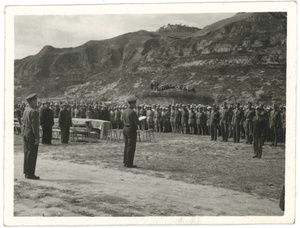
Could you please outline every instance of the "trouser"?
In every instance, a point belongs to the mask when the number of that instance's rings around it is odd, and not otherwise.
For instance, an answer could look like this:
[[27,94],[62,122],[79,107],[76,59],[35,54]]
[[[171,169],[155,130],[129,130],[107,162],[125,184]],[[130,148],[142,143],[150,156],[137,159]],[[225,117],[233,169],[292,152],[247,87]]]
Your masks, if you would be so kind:
[[179,132],[179,122],[174,122],[174,132],[177,133]]
[[254,137],[253,139],[254,155],[260,158],[261,158],[262,154],[262,151],[263,137],[261,136],[256,137],[258,136]]
[[154,127],[154,123],[151,119],[150,121],[147,121],[148,129],[153,129]]
[[188,130],[187,132],[188,124],[184,122],[182,124],[182,132],[183,134],[187,134]]
[[158,124],[158,120],[156,119],[154,119],[154,131],[157,132],[159,131]]
[[194,124],[189,124],[189,132],[190,134],[194,134],[194,128],[195,128]]
[[52,136],[52,126],[42,126],[43,133],[42,134],[42,143],[45,144],[51,144]]
[[171,132],[174,133],[175,133],[175,122],[173,121],[170,122],[171,126]]
[[38,151],[38,145],[35,145],[35,137],[32,131],[25,128],[23,131],[24,131],[23,135],[24,149],[24,158],[23,173],[28,176],[34,176],[35,174],[36,163],[37,159]]
[[233,132],[234,138],[234,142],[240,142],[240,130],[241,132],[240,125],[237,123],[236,122],[233,126]]
[[201,128],[200,124],[197,124],[197,134],[200,135],[201,133]]
[[218,123],[212,123],[211,126],[211,140],[215,140],[216,141],[217,140],[218,132]]
[[273,138],[272,139],[273,143],[271,143],[275,145],[273,146],[277,146],[278,138],[278,134],[279,128],[277,126],[273,125],[271,126],[271,130]]
[[247,120],[246,122],[245,129],[245,141],[246,143],[250,143],[251,145],[252,141],[253,135],[252,136],[253,132],[253,124],[251,120]]
[[69,139],[70,126],[62,126],[61,129],[61,142],[64,143],[68,143]]
[[147,121],[143,120],[139,122],[141,122],[141,130],[146,130],[146,122]]
[[207,134],[210,135],[211,133],[211,126],[209,125],[207,125]]
[[132,166],[133,164],[135,152],[136,148],[137,134],[136,130],[132,130],[129,128],[124,128],[123,133],[125,145],[124,148],[124,161],[123,159],[124,166]]
[[283,130],[283,143],[285,143],[286,137],[286,128],[284,126],[282,130]]
[[227,121],[222,121],[221,124],[221,129],[223,141],[227,141],[228,139],[228,125]]

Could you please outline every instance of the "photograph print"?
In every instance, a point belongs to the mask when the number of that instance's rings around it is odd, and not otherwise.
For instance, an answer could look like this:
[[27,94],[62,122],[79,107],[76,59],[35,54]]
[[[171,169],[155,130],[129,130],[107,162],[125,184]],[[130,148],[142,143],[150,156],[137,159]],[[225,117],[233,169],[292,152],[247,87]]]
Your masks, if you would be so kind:
[[[253,223],[252,217],[258,218],[254,222],[268,223],[293,221],[293,197],[290,193],[287,208],[285,191],[293,191],[293,184],[286,185],[295,174],[286,172],[288,157],[293,156],[293,144],[290,155],[285,152],[289,146],[286,142],[296,143],[287,137],[286,114],[294,97],[289,96],[288,83],[294,82],[296,76],[288,77],[287,72],[295,73],[288,69],[288,10],[253,10],[245,13],[245,8],[232,8],[237,11],[209,12],[197,9],[201,4],[182,4],[194,10],[158,12],[159,5],[148,5],[154,9],[150,14],[141,4],[142,12],[134,11],[136,5],[128,5],[129,12],[122,10],[121,6],[88,6],[103,9],[98,13],[78,13],[79,6],[73,11],[68,10],[64,13],[45,7],[27,7],[35,12],[14,11],[17,7],[7,8],[10,24],[13,28],[11,45],[14,49],[10,64],[14,67],[10,74],[12,83],[11,106],[14,111],[11,154],[13,169],[7,185],[11,187],[11,214],[6,221],[10,224],[19,224],[22,220],[31,225],[40,224],[85,224],[89,223],[59,220],[63,217],[73,217],[79,221],[96,221],[100,224],[106,224],[105,217],[116,218],[111,224],[123,224],[118,218],[128,218],[128,224],[140,224],[141,218],[149,219],[147,224],[157,224],[150,218],[159,217],[169,224],[177,223],[176,218],[184,216],[190,224],[201,224],[201,216],[209,218],[205,223],[223,223],[218,219],[234,217],[232,223]],[[39,218],[35,222],[31,217]],[[173,7],[180,8],[180,4]]]

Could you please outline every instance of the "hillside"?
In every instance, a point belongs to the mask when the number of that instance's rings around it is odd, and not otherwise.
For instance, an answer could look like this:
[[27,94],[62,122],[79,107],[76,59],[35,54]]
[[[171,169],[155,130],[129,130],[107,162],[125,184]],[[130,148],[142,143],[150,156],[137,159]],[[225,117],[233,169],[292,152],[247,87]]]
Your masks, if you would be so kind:
[[[243,103],[247,100],[269,102],[275,101],[285,104],[286,64],[286,15],[282,13],[239,13],[233,17],[217,22],[202,29],[178,25],[170,25],[164,26],[153,32],[143,30],[126,34],[110,39],[98,41],[90,41],[76,48],[57,48],[50,46],[45,46],[38,54],[19,60],[15,60],[15,100],[22,100],[29,92],[38,92],[40,98],[49,98],[105,100],[121,102],[131,94],[136,94],[142,102],[192,102],[203,103],[220,102],[226,100],[230,102],[239,101]],[[161,84],[184,85],[195,88],[196,93],[171,90],[156,92],[150,92],[150,82],[153,78]],[[37,86],[40,90],[36,91]]]

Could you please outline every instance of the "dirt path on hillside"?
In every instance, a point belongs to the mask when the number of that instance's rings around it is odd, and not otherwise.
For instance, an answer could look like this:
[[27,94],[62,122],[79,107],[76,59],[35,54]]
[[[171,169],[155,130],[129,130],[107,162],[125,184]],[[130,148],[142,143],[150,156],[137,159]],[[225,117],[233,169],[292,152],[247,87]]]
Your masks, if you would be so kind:
[[23,161],[23,154],[18,152],[15,156],[15,185],[14,212],[15,216],[165,216],[208,216],[227,215],[234,216],[251,215],[255,216],[279,215],[283,215],[276,202],[256,197],[248,194],[230,190],[208,186],[189,184],[184,182],[138,174],[134,174],[131,170],[126,169],[122,170],[116,170],[105,167],[101,167],[49,159],[46,155],[40,154],[38,158],[36,174],[41,176],[41,180],[37,181],[25,179],[22,173]]

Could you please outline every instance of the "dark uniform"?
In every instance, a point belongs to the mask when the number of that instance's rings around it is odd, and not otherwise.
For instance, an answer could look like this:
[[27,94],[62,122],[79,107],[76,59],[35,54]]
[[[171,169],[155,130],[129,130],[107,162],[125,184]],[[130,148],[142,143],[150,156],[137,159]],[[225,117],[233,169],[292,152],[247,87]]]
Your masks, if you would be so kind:
[[[138,127],[139,123],[138,117],[135,111],[130,107],[129,107],[123,111],[122,115],[123,125],[124,125],[123,134],[125,144],[124,151],[124,158],[123,163],[124,161],[124,166],[129,168],[133,168],[137,167],[133,165],[134,157],[136,148],[137,132]],[[136,102],[136,98],[132,97],[127,100],[129,104],[135,103]]]
[[22,112],[18,105],[16,103],[14,110],[14,119],[15,117],[18,121],[20,128],[17,128],[15,133],[20,134],[22,133],[22,128],[21,130],[22,126],[22,122],[21,118],[22,116]]
[[228,108],[226,103],[225,103],[222,109],[221,116],[220,124],[221,128],[222,136],[222,141],[226,142],[227,140],[228,142],[229,126],[229,112],[230,110]]
[[281,126],[281,115],[277,107],[278,106],[274,104],[273,109],[270,114],[270,120],[269,118],[270,123],[270,127],[272,136],[272,142],[271,146],[277,146],[278,139],[278,135],[279,129]]
[[68,143],[69,139],[70,126],[72,126],[72,122],[71,113],[68,109],[66,109],[67,104],[65,104],[64,107],[65,108],[61,110],[59,114],[59,126],[61,130],[61,142],[64,143]]
[[52,110],[48,107],[46,107],[41,111],[40,120],[40,124],[42,127],[43,132],[42,135],[42,144],[51,144],[52,136],[52,127],[54,124],[54,114]]
[[259,107],[258,107],[256,111],[256,115],[253,119],[253,140],[254,154],[253,158],[261,158],[262,154],[263,137],[264,127],[264,121],[262,117],[261,116],[261,111]]
[[[24,161],[23,174],[24,172],[26,178],[31,179],[39,179],[39,177],[35,175],[36,164],[38,152],[39,142],[39,114],[38,110],[35,109],[35,107],[30,105],[30,106],[26,108],[23,114],[23,130],[24,152]],[[25,99],[29,102],[28,103],[32,102],[32,100],[36,99],[36,94],[31,94]]]
[[250,106],[252,105],[251,102],[248,102],[248,108],[245,110],[244,115],[244,120],[245,138],[245,143],[249,143],[252,144],[253,132],[253,118],[255,115],[255,110]]
[[239,143],[240,139],[241,125],[242,127],[244,112],[243,114],[243,110],[240,108],[240,104],[238,103],[235,110],[233,112],[232,122],[233,128],[233,132],[234,142]]
[[216,107],[214,107],[214,109],[211,114],[211,140],[212,140],[216,141],[217,139],[218,133],[218,129],[220,117],[220,114]]

